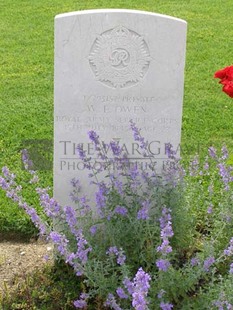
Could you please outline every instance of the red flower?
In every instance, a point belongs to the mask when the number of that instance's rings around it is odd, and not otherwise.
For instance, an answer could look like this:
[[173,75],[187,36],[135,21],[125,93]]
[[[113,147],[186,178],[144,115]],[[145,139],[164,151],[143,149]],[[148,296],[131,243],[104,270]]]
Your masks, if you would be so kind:
[[220,79],[220,81],[219,83],[223,85],[223,86],[222,90],[228,95],[232,98],[233,98],[233,65],[231,66],[229,66],[216,72],[215,71],[214,77]]

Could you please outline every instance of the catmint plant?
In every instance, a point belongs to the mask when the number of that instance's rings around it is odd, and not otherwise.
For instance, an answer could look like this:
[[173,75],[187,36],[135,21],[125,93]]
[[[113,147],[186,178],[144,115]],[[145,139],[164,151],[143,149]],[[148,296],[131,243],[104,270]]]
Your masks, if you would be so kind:
[[[170,144],[166,145],[166,163],[161,173],[156,172],[154,159],[148,148],[148,143],[132,120],[129,125],[132,131],[132,135],[143,159],[150,163],[145,170],[139,163],[129,159],[119,140],[112,140],[108,143],[101,141],[101,137],[95,131],[89,131],[88,135],[95,151],[94,157],[102,162],[96,169],[92,164],[92,159],[81,144],[77,146],[77,155],[83,163],[89,174],[90,185],[96,190],[93,198],[82,190],[82,181],[77,178],[72,179],[70,185],[72,190],[70,195],[73,205],[61,206],[54,198],[50,197],[48,188],[44,189],[38,186],[36,190],[38,197],[38,208],[33,208],[23,199],[23,189],[17,182],[17,178],[7,167],[3,167],[0,179],[0,186],[7,196],[24,209],[38,229],[38,232],[54,243],[57,255],[70,265],[82,283],[83,292],[77,292],[77,299],[72,303],[76,309],[88,309],[89,303],[97,299],[102,302],[102,309],[126,310],[131,309],[141,310],[158,309],[166,310],[185,309],[201,309],[199,305],[210,305],[214,307],[231,309],[233,301],[229,296],[213,301],[212,294],[218,296],[225,280],[229,288],[233,289],[233,265],[232,202],[232,168],[228,163],[229,153],[226,147],[222,148],[220,156],[214,147],[210,147],[208,155],[203,162],[197,155],[187,167],[183,166]],[[22,159],[30,178],[30,185],[35,187],[40,180],[31,163],[25,149],[22,154]],[[41,216],[42,211],[47,218]]]

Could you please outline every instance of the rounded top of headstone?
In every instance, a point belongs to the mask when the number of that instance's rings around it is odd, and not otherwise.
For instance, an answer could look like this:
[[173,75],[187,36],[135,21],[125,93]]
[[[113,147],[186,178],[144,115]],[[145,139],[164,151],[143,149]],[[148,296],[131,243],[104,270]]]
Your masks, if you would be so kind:
[[187,24],[188,23],[184,20],[171,16],[158,13],[151,12],[147,11],[136,10],[126,9],[93,9],[91,10],[86,10],[70,12],[66,13],[62,13],[55,16],[55,19],[60,18],[70,17],[73,16],[89,14],[115,14],[123,13],[132,14],[138,14],[143,15],[152,16],[160,18],[164,18],[175,21]]

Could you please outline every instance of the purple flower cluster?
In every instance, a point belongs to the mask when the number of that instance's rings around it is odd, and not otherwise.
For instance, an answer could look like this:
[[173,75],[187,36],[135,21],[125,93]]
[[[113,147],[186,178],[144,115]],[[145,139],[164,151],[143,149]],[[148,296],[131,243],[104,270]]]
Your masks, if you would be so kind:
[[172,222],[171,214],[171,210],[165,207],[164,207],[162,211],[162,215],[160,219],[158,220],[160,221],[161,235],[162,239],[164,239],[172,237],[174,234],[172,228]]
[[63,256],[67,256],[67,251],[68,253],[67,246],[69,242],[64,235],[61,234],[57,232],[53,231],[51,231],[49,235],[49,237],[51,240],[57,247],[58,252]]
[[207,258],[204,262],[203,267],[204,271],[209,272],[210,268],[210,266],[211,266],[215,263],[215,259],[214,257],[211,257]]
[[120,299],[128,299],[129,297],[121,287],[120,287],[118,288],[117,288],[116,292]]
[[48,189],[44,189],[38,188],[36,190],[39,195],[40,200],[40,204],[43,208],[47,216],[51,218],[55,218],[60,217],[61,213],[61,207],[54,198],[50,198],[49,194],[48,193]]
[[[228,248],[224,250],[224,254],[227,256],[233,256],[233,238],[230,239],[232,240],[230,240]],[[231,262],[230,267],[229,273],[232,274],[233,274],[233,262],[232,264]]]
[[232,264],[231,262],[230,267],[229,273],[232,274],[233,274],[233,262]]
[[189,171],[190,176],[196,176],[198,175],[199,167],[199,160],[198,156],[195,156],[193,160],[193,161],[190,162]]
[[115,246],[111,247],[106,251],[107,256],[108,255],[115,255],[117,258],[117,264],[119,265],[123,265],[125,263],[126,257],[124,254],[123,250],[120,247],[119,251],[118,248]]
[[88,243],[86,239],[85,239],[81,229],[80,230],[78,236],[76,237],[77,243],[77,250],[76,255],[79,260],[80,260],[82,265],[83,265],[87,262],[88,258],[88,253],[92,251],[92,248],[90,247],[88,247]]
[[228,248],[224,250],[224,254],[228,256],[232,256],[233,254],[233,238],[230,239],[232,240],[230,240]]
[[78,201],[79,205],[79,211],[81,216],[84,216],[90,213],[91,211],[91,207],[90,207],[88,198],[85,196],[81,197],[80,197]]
[[203,170],[206,171],[207,174],[208,174],[207,170],[208,171],[210,167],[208,162],[208,158],[206,158],[206,162],[205,160],[203,167]]
[[171,265],[169,261],[170,260],[164,259],[159,259],[156,261],[156,265],[159,270],[162,271],[166,272]]
[[165,255],[172,252],[172,248],[169,244],[169,240],[168,239],[164,239],[161,245],[157,247],[157,251],[163,253],[161,254]]
[[98,189],[96,192],[96,201],[97,211],[100,217],[104,218],[104,213],[103,211],[106,205],[107,199],[107,194],[109,191],[109,190],[104,182],[101,182],[97,184],[99,188]]
[[[112,180],[112,184],[120,196],[123,196],[124,192],[123,189],[124,185],[123,187],[123,182],[118,178],[113,178]],[[120,177],[119,175],[118,177]]]
[[106,306],[108,306],[115,310],[123,310],[117,303],[115,298],[113,294],[108,294],[108,296],[106,302],[103,304]]
[[192,267],[197,266],[201,263],[200,262],[198,258],[194,257],[195,258],[192,258],[190,262]]
[[89,232],[90,230],[90,232],[93,237],[96,233],[97,231],[97,226],[96,225],[92,225],[94,226],[91,226]]
[[112,141],[111,140],[110,145],[113,155],[119,157],[121,155],[122,151],[121,147],[119,145],[119,141]]
[[127,290],[130,295],[132,295],[134,291],[134,285],[132,281],[131,282],[129,278],[125,278],[123,281],[124,286]]
[[16,187],[15,179],[15,175],[9,171],[10,170],[6,167],[4,167],[2,168],[2,172],[4,176],[5,177],[1,177],[0,175],[0,184],[1,188],[7,192],[8,190]]
[[230,304],[227,300],[223,300],[223,298],[220,299],[222,300],[218,300],[213,302],[213,306],[215,306],[219,309],[217,310],[222,310],[226,309],[229,310],[233,310],[233,308],[232,304]]
[[[107,160],[109,158],[106,155],[106,154],[108,150],[109,146],[102,142],[102,144],[100,143],[99,136],[95,131],[92,130],[88,132],[88,134],[89,138],[94,145],[95,149],[98,153],[97,152],[97,157],[103,160]],[[102,167],[100,167],[99,172],[102,170]]]
[[138,211],[137,215],[137,219],[142,220],[148,220],[149,218],[149,213],[150,201],[148,200],[144,201],[142,204],[142,208]]
[[163,310],[172,310],[173,309],[173,305],[168,303],[161,302],[160,304],[160,308]]
[[73,302],[74,306],[79,309],[83,309],[83,308],[87,307],[87,300],[89,296],[89,295],[85,293],[81,293],[80,298],[80,299]]
[[100,144],[99,140],[99,136],[98,135],[95,131],[92,130],[88,132],[89,139],[93,142],[96,147]]
[[79,215],[84,216],[90,212],[91,210],[91,206],[90,208],[88,200],[86,196],[80,197],[79,196],[81,191],[81,187],[79,179],[74,178],[71,180],[71,184],[73,188],[73,190],[70,195],[72,201],[78,204],[77,210],[78,208],[79,212]]
[[86,152],[83,148],[83,144],[78,144],[76,148],[77,154],[81,160],[85,162],[86,160],[87,162],[87,157]]
[[162,259],[158,259],[156,263],[156,267],[157,266],[159,270],[164,271],[168,271],[166,270],[170,267],[170,263],[166,258],[167,255],[172,252],[172,247],[170,246],[169,239],[170,238],[174,235],[172,228],[172,224],[171,220],[172,220],[170,212],[171,212],[171,210],[165,207],[164,207],[162,211],[162,215],[160,219],[159,218],[160,223],[160,227],[161,231],[160,235],[162,240],[162,244],[161,245],[157,247],[157,251],[161,253],[163,257]]
[[230,189],[229,184],[229,183],[233,181],[232,172],[232,167],[227,167],[225,163],[221,162],[217,165],[217,166],[219,170],[219,174],[221,177],[225,187],[225,190],[228,191]]
[[[49,237],[52,242],[57,246],[57,250],[74,269],[78,275],[82,275],[82,266],[86,263],[88,254],[91,250],[91,247],[88,247],[88,244],[84,237],[81,229],[77,229],[78,225],[76,212],[74,208],[70,206],[66,206],[62,209],[60,206],[53,198],[50,198],[47,192],[47,189],[36,189],[40,196],[40,200],[41,204],[44,209],[46,214],[50,217],[54,219],[58,218],[65,220],[69,227],[70,232],[75,236],[76,240],[77,249],[76,253],[70,253],[68,246],[69,240],[63,235],[58,232],[54,231],[50,232]],[[34,214],[30,214],[32,219],[37,215]]]
[[148,152],[147,146],[148,148],[148,142],[144,140],[146,139],[143,137],[142,136],[140,132],[140,129],[137,128],[135,123],[131,120],[130,119],[130,124],[132,132],[133,132],[134,140],[139,142],[139,145],[143,152],[143,155],[146,156]]
[[131,190],[134,191],[138,189],[140,185],[140,177],[139,179],[140,173],[138,167],[138,165],[137,164],[133,164],[129,166],[128,173],[128,177],[130,184]]
[[221,149],[222,155],[221,159],[224,160],[226,160],[229,156],[229,154],[226,146],[224,145]]
[[[147,310],[148,308],[148,304],[147,297],[150,286],[149,282],[151,281],[151,277],[148,273],[144,272],[142,268],[139,268],[133,280],[134,281],[131,281],[127,278],[124,279],[123,283],[129,295],[133,296],[132,297],[132,306],[137,310]],[[119,295],[119,292],[118,295],[121,298],[128,298],[128,295],[126,294],[122,288]]]
[[77,202],[79,201],[79,194],[81,190],[80,180],[75,178],[72,178],[70,182],[71,186],[72,184],[72,189],[73,189],[71,193],[70,192],[70,197],[72,201],[76,203]]
[[69,206],[65,206],[64,209],[64,213],[66,218],[66,222],[68,223],[70,230],[76,237],[78,233],[77,228],[77,216],[75,211],[73,207]]
[[69,243],[69,241],[70,240],[66,239],[66,236],[62,234],[55,231],[50,232],[49,237],[52,242],[56,245],[58,251],[65,259],[66,263],[68,263],[73,267],[75,271],[77,276],[81,276],[83,273],[83,267],[87,261],[88,257],[87,258],[88,253],[92,250],[91,247],[87,247],[88,244],[83,235],[81,230],[80,230],[76,233],[77,249],[76,253],[72,252],[70,252],[68,247]]
[[114,213],[117,214],[118,214],[122,216],[126,216],[128,213],[128,211],[125,207],[121,206],[116,206],[114,210]]
[[212,214],[213,212],[213,206],[214,205],[210,204],[207,210],[208,215],[209,214]]
[[25,170],[30,171],[30,169],[33,165],[32,161],[29,159],[29,155],[27,149],[23,149],[21,152],[21,158],[24,165]]
[[166,143],[165,146],[165,154],[166,154],[168,158],[173,159],[175,158],[175,154],[176,156],[174,149],[173,151],[173,147],[171,143]]
[[9,186],[10,187],[8,183],[5,179],[6,178],[4,178],[0,176],[0,187],[4,190],[8,190]]
[[217,159],[217,153],[215,148],[213,147],[209,147],[208,152],[210,157],[214,159]]
[[32,184],[35,183],[37,183],[39,180],[39,178],[36,172],[37,171],[35,171],[31,169],[33,166],[33,162],[29,159],[29,155],[27,150],[25,149],[24,148],[21,152],[21,158],[24,165],[25,170],[26,170],[32,175],[32,179],[28,182]]
[[218,164],[217,165],[218,171],[219,169],[219,174],[223,182],[226,191],[229,191],[230,188],[229,183],[233,182],[232,170],[233,170],[231,166],[228,166],[225,162],[226,160],[229,156],[226,146],[223,146],[221,150],[222,152],[222,157],[218,157],[217,154],[216,149],[213,147],[209,148],[209,153],[210,157],[214,159]]

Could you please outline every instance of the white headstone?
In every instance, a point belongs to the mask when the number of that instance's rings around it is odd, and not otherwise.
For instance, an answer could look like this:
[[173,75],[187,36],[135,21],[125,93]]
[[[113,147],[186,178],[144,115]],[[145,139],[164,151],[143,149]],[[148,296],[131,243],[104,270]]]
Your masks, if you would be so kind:
[[133,141],[129,123],[131,119],[136,123],[137,127],[142,129],[142,134],[149,142],[149,149],[157,162],[156,167],[159,172],[167,156],[165,152],[166,144],[171,143],[175,149],[180,145],[185,56],[186,44],[186,22],[182,20],[168,16],[146,12],[130,10],[107,10],[95,10],[75,12],[58,15],[55,19],[55,93],[54,126],[54,196],[62,205],[71,204],[69,196],[71,189],[70,180],[74,177],[80,178],[85,190],[89,192],[89,183],[87,172],[83,170],[83,166],[76,153],[77,144],[83,144],[89,155],[93,155],[93,148],[87,135],[88,130],[95,130],[100,136],[102,140],[108,142],[113,139],[118,139],[120,146],[124,144],[130,158],[136,158],[146,165],[146,161],[142,159],[138,147]]

